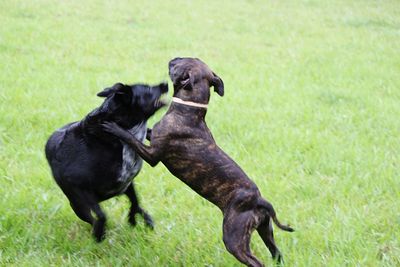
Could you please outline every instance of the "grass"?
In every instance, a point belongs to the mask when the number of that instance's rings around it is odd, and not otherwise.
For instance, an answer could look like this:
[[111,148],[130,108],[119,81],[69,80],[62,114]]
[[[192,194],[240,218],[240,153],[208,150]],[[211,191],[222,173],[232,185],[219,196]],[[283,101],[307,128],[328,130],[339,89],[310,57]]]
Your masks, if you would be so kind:
[[[204,60],[225,82],[225,97],[212,94],[207,122],[218,144],[235,159],[258,185],[263,195],[273,203],[282,222],[289,222],[297,231],[291,234],[276,230],[277,243],[284,254],[287,266],[400,266],[400,119],[400,7],[398,1],[157,1],[18,1],[2,0],[0,7],[0,266],[241,266],[225,249],[221,237],[222,216],[218,209],[197,195],[167,171],[161,164],[154,168],[146,165],[135,181],[143,206],[152,214],[157,226],[154,231],[147,230],[141,220],[134,230],[127,223],[128,202],[123,196],[101,203],[108,216],[107,241],[96,245],[90,233],[90,228],[73,214],[65,197],[52,178],[43,153],[44,142],[54,130],[68,122],[80,119],[102,101],[94,94],[118,81],[156,83],[167,78],[167,61],[176,56],[195,56]],[[273,265],[269,255],[259,236],[253,234],[252,251],[267,265]],[[162,116],[163,111],[151,119],[151,125]]]

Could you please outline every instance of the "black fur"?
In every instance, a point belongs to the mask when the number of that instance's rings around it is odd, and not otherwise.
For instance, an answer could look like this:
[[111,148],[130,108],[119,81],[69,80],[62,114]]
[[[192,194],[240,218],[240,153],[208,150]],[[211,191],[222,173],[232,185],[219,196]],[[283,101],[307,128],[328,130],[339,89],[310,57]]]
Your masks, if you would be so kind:
[[[47,142],[45,149],[46,157],[51,168],[55,180],[69,200],[72,208],[78,217],[93,226],[93,234],[98,242],[104,239],[106,218],[98,203],[120,194],[126,194],[132,203],[129,215],[129,222],[135,226],[135,214],[139,213],[143,216],[147,225],[153,227],[152,219],[139,205],[132,180],[138,173],[142,165],[142,160],[137,153],[117,138],[107,133],[102,129],[101,124],[106,121],[114,122],[124,129],[128,130],[143,142],[147,132],[146,120],[165,104],[159,100],[160,96],[168,91],[168,86],[165,82],[153,87],[144,84],[126,85],[118,83],[111,87],[105,89],[97,95],[106,98],[102,105],[91,112],[81,121],[68,124],[53,133]],[[92,211],[96,217],[92,216]]]

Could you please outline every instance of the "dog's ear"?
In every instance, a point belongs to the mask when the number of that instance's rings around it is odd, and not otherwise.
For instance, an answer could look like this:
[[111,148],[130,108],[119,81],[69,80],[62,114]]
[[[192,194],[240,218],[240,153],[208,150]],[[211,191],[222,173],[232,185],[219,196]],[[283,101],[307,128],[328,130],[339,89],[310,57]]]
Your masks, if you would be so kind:
[[122,86],[117,89],[114,96],[114,100],[118,102],[118,103],[122,103],[126,105],[130,105],[133,100],[133,94],[131,86]]
[[[180,81],[181,85],[182,83],[182,88],[186,90],[192,90],[190,89],[194,88],[195,84],[197,81],[198,80],[197,77],[193,71],[189,71],[187,74],[187,78]],[[188,86],[189,85],[191,86]]]
[[221,96],[225,95],[224,94],[224,84],[221,78],[213,72],[213,77],[211,81],[211,85],[214,87],[214,91]]
[[125,86],[121,83],[117,83],[115,84],[111,87],[106,88],[102,91],[97,94],[97,96],[102,97],[107,97],[116,92]]

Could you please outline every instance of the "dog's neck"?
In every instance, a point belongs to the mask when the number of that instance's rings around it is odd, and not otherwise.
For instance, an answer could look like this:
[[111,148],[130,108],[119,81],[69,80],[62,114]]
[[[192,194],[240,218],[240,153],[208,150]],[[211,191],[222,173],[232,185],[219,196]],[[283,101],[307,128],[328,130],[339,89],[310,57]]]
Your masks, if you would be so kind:
[[209,104],[203,104],[190,101],[186,101],[181,99],[177,97],[173,97],[172,100],[172,102],[178,103],[184,105],[194,107],[207,109],[208,105]]
[[168,113],[174,113],[179,114],[184,117],[185,117],[194,122],[194,121],[205,120],[206,112],[207,114],[207,108],[197,107],[196,107],[189,105],[182,104],[174,101],[173,100],[167,112]]

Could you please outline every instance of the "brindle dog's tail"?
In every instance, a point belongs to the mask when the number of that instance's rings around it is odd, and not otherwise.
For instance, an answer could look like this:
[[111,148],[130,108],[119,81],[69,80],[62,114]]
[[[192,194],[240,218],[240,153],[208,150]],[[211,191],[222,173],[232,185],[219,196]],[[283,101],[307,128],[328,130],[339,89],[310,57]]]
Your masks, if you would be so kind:
[[267,201],[261,198],[259,198],[258,203],[257,203],[259,207],[266,209],[266,210],[268,214],[272,219],[277,226],[281,229],[285,231],[292,232],[295,230],[288,225],[284,225],[280,223],[276,216],[276,213],[272,205]]

